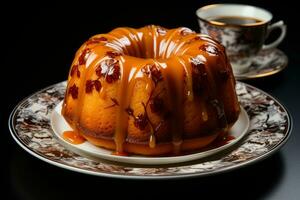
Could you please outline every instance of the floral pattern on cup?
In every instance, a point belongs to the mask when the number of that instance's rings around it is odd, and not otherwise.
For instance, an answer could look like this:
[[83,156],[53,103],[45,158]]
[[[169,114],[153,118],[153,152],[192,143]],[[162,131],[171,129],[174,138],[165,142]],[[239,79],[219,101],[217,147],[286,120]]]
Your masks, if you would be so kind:
[[266,29],[264,25],[255,29],[247,27],[230,27],[214,25],[204,21],[199,20],[201,34],[202,33],[209,35],[216,40],[226,47],[226,52],[231,62],[238,65],[244,65],[249,66],[251,63],[251,58],[259,52],[264,42],[264,38],[258,37],[257,36],[266,34]]

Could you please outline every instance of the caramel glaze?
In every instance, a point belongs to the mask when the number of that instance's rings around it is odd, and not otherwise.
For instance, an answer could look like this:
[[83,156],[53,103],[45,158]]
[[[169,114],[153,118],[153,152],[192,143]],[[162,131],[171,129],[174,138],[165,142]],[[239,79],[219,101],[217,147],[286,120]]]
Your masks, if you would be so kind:
[[[62,114],[73,128],[87,138],[95,138],[111,140],[113,138],[114,144],[105,145],[109,148],[115,149],[117,155],[123,155],[126,151],[124,147],[125,143],[143,144],[147,141],[150,148],[154,149],[158,143],[172,143],[174,155],[180,153],[183,141],[200,137],[213,135],[219,132],[226,132],[237,119],[239,112],[239,104],[234,90],[235,82],[230,65],[225,54],[225,50],[220,44],[208,37],[194,32],[187,28],[167,29],[157,26],[148,26],[139,29],[125,28],[118,28],[107,34],[95,35],[80,47],[75,56],[69,76],[67,90],[63,105]],[[142,91],[143,96],[139,96],[138,91]],[[101,104],[101,108],[95,106]]]
[[67,141],[72,144],[83,144],[81,143],[85,142],[85,138],[80,135],[80,134],[75,131],[64,131],[62,137]]

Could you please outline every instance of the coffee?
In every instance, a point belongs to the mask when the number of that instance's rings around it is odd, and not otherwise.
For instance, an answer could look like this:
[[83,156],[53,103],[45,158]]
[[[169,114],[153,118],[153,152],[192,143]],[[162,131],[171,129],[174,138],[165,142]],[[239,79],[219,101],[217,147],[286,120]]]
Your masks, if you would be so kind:
[[207,20],[217,22],[224,24],[233,25],[245,25],[258,23],[263,21],[262,20],[250,17],[234,16],[218,16],[216,17],[212,17]]

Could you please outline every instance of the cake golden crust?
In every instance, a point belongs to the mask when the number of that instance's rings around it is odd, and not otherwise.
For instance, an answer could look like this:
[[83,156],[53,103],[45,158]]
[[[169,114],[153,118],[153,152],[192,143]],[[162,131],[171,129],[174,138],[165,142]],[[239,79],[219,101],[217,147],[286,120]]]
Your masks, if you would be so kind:
[[227,132],[237,119],[240,111],[239,105],[235,91],[235,82],[231,68],[222,45],[207,36],[196,33],[187,28],[167,29],[157,26],[147,26],[139,29],[125,28],[117,28],[107,34],[101,34],[94,36],[82,45],[76,54],[69,74],[67,90],[64,101],[62,113],[72,128],[93,144],[113,150],[119,153],[132,153],[146,155],[161,155],[199,149],[208,145],[218,136]]

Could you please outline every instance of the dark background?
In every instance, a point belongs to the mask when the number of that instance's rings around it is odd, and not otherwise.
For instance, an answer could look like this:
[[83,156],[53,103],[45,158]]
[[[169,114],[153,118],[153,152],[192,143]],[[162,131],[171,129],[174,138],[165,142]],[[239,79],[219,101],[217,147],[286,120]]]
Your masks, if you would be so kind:
[[[299,125],[300,113],[299,105],[300,67],[299,32],[297,28],[299,21],[297,6],[288,1],[261,1],[253,3],[252,1],[205,1],[201,0],[167,1],[160,0],[144,1],[127,1],[119,2],[115,0],[105,1],[100,0],[96,2],[83,1],[64,4],[54,1],[34,3],[29,1],[19,2],[13,2],[0,6],[1,26],[2,37],[1,70],[1,110],[0,115],[3,159],[0,164],[5,167],[1,172],[1,180],[4,184],[3,191],[8,194],[8,199],[62,199],[71,198],[75,199],[104,198],[103,194],[109,193],[111,197],[133,197],[140,198],[149,197],[156,198],[162,194],[185,194],[187,198],[201,198],[205,195],[211,198],[270,199],[300,199],[300,163],[299,159],[300,147]],[[233,2],[256,5],[270,10],[274,16],[273,22],[283,18],[288,27],[288,33],[283,43],[278,47],[289,56],[289,64],[286,70],[275,76],[247,82],[264,90],[280,100],[290,111],[294,119],[294,128],[289,142],[278,152],[269,158],[256,164],[228,173],[203,178],[169,181],[135,181],[111,179],[90,176],[72,172],[52,166],[31,156],[24,151],[13,141],[8,130],[7,124],[9,113],[18,102],[30,94],[49,85],[65,80],[75,52],[84,41],[94,34],[107,32],[116,27],[123,26],[139,27],[150,24],[156,24],[169,28],[181,26],[185,26],[198,31],[198,26],[195,14],[196,9],[204,5],[219,2]],[[111,188],[114,192],[108,192]]]

